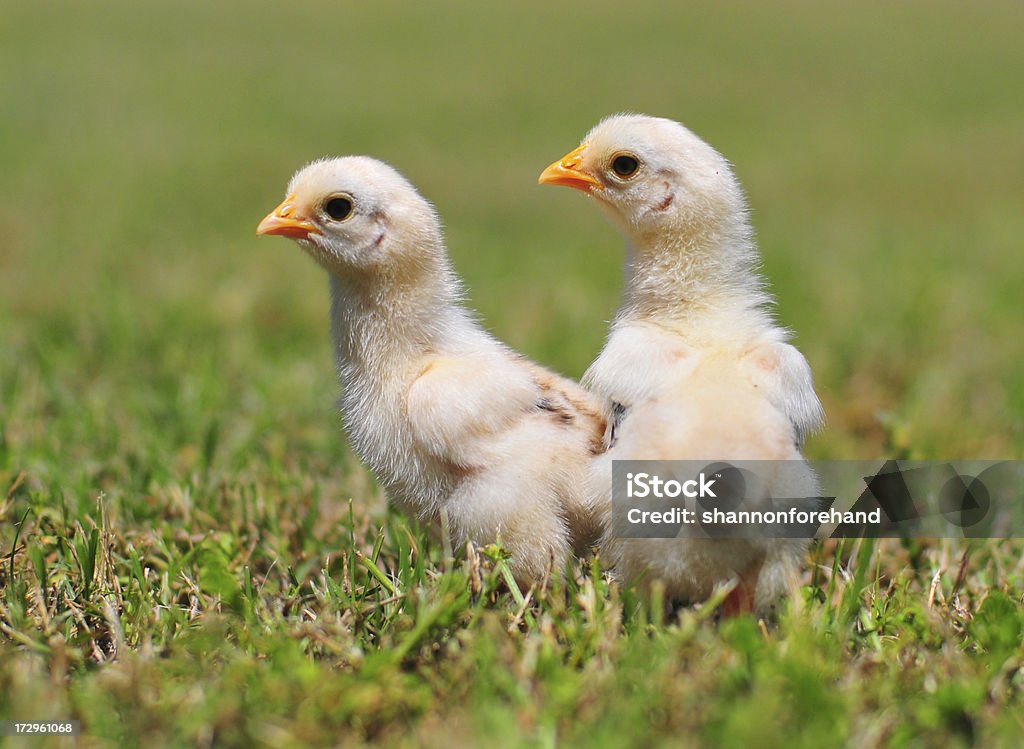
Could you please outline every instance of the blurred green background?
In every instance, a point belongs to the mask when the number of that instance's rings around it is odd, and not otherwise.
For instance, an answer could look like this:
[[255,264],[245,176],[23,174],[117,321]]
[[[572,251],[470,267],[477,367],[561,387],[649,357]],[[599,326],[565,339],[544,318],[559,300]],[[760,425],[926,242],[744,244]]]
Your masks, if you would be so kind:
[[255,238],[254,225],[277,202],[291,173],[306,161],[326,154],[369,153],[396,164],[437,205],[446,223],[451,251],[486,325],[505,341],[574,378],[598,351],[620,290],[622,241],[597,210],[578,195],[535,185],[537,174],[606,114],[629,109],[680,119],[731,158],[746,188],[778,309],[814,368],[831,426],[809,449],[817,457],[1020,457],[1024,452],[1024,251],[1024,57],[1019,50],[1024,14],[1020,2],[790,3],[587,2],[494,4],[428,3],[6,3],[0,25],[0,346],[1,420],[7,460],[105,460],[132,447],[162,452],[198,443],[214,418],[227,436],[253,427],[337,432],[330,412],[335,391],[328,346],[326,285],[320,271],[288,242]]

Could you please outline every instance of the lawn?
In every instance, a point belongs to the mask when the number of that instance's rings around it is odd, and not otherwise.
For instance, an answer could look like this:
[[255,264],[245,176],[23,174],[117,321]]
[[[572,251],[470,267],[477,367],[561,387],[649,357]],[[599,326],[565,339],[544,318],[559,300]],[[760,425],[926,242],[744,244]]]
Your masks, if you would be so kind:
[[[253,233],[297,167],[322,154],[367,153],[393,162],[438,206],[471,303],[496,335],[543,363],[578,378],[599,349],[621,287],[622,239],[581,196],[536,185],[537,175],[604,115],[628,109],[680,119],[730,157],[747,190],[779,316],[811,363],[830,423],[807,447],[811,458],[1024,459],[1024,54],[1024,8],[1018,2],[778,3],[532,2],[490,7],[456,3],[76,3],[60,0],[0,8],[0,700],[0,719],[79,719],[82,746],[515,746],[874,747],[1021,746],[1024,742],[1024,540],[827,543],[812,548],[803,589],[771,627],[748,617],[716,623],[715,602],[675,612],[607,580],[597,563],[581,562],[567,580],[515,597],[503,586],[501,549],[451,548],[387,509],[381,491],[344,442],[329,344],[327,287],[322,272],[291,243]],[[8,746],[62,745],[59,740],[14,738]]]

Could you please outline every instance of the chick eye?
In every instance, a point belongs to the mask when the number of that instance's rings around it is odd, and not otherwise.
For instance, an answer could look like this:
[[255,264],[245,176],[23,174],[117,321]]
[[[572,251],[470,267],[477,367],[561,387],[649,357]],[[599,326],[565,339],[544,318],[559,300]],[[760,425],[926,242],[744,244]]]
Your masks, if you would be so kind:
[[327,201],[323,207],[324,212],[332,219],[336,221],[341,221],[349,217],[352,212],[353,206],[351,199],[344,197],[334,197]]
[[639,162],[637,158],[629,154],[618,154],[612,161],[611,166],[616,175],[623,178],[628,178],[634,175],[639,169]]

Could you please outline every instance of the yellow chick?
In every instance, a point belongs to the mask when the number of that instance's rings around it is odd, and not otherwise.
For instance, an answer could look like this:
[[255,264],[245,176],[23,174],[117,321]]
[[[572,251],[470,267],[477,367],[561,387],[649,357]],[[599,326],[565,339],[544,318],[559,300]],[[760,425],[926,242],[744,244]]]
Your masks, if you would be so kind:
[[[769,311],[772,299],[758,270],[759,258],[742,189],[724,157],[682,125],[670,120],[639,115],[617,115],[600,122],[577,148],[543,171],[539,183],[569,186],[590,195],[626,235],[628,247],[626,291],[603,350],[584,376],[583,384],[603,399],[615,440],[608,451],[593,461],[591,480],[594,502],[610,514],[611,460],[801,460],[804,436],[821,426],[823,415],[807,363]],[[623,579],[662,580],[669,596],[681,601],[703,600],[720,584],[737,581],[723,607],[727,613],[768,610],[787,590],[799,569],[806,542],[799,539],[625,539],[609,536],[604,540],[605,553]],[[774,497],[815,496],[818,488],[812,471],[800,469],[769,487]]]
[[598,525],[583,488],[591,457],[600,449],[605,426],[597,400],[580,386],[530,362],[489,335],[462,304],[463,289],[447,255],[440,221],[433,207],[393,167],[369,157],[353,156],[317,161],[301,169],[289,183],[284,201],[258,224],[257,234],[288,236],[326,270],[330,280],[333,347],[342,391],[340,406],[351,447],[379,479],[392,503],[404,512],[437,525],[445,512],[454,541],[486,544],[499,540],[511,555],[510,565],[518,584],[526,586],[541,579],[553,567],[558,574],[575,547],[582,549],[596,537]]

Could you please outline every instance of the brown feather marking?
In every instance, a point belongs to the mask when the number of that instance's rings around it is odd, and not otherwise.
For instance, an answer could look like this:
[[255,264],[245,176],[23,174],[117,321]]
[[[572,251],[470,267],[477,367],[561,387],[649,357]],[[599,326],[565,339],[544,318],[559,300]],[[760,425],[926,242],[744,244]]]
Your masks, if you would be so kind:
[[572,388],[563,387],[564,379],[534,364],[531,368],[541,395],[536,404],[538,408],[552,413],[562,424],[569,425],[579,424],[579,428],[587,430],[588,436],[588,447],[592,455],[598,455],[606,449],[604,435],[607,427],[607,423],[603,413]]
[[607,424],[603,414],[582,398],[573,398],[574,393],[561,387],[562,383],[545,372],[543,377],[538,375],[537,382],[544,394],[541,401],[547,404],[544,410],[553,412],[562,424],[571,424],[582,420],[581,428],[587,429],[589,436],[589,448],[592,455],[598,455],[605,451],[604,434]]

